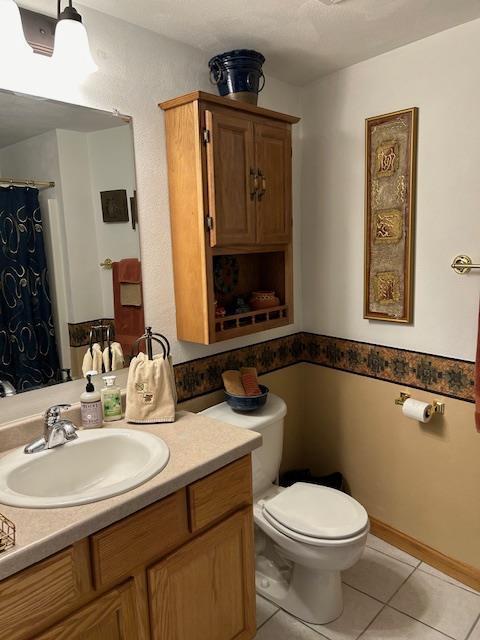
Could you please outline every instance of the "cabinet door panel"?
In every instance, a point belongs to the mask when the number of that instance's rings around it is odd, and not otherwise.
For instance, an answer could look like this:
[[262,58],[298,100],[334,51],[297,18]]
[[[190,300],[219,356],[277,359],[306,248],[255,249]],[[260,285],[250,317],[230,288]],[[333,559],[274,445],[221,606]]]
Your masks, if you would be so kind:
[[133,583],[131,582],[110,592],[81,609],[39,636],[34,640],[132,640],[138,637],[137,630],[137,623],[135,609],[135,597]]
[[208,191],[209,214],[213,221],[213,227],[210,233],[210,246],[225,246],[239,244],[246,245],[255,243],[256,236],[255,221],[255,203],[250,191],[250,174],[254,164],[253,124],[248,118],[230,115],[219,112],[205,111],[207,129],[210,131],[210,140],[207,145]]
[[150,607],[152,618],[152,640],[242,640],[249,640],[255,636],[255,602],[253,528],[251,509],[245,509],[197,538],[149,570]]
[[260,174],[256,208],[257,216],[257,237],[260,244],[288,243],[291,239],[292,214],[291,193],[291,137],[289,129],[260,124],[255,124],[256,163]]

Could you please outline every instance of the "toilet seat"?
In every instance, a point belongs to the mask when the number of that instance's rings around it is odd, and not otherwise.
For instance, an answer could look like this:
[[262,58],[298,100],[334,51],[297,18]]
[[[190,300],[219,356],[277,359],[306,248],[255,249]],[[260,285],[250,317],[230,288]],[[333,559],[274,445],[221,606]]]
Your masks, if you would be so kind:
[[276,496],[262,503],[262,513],[266,521],[280,532],[295,540],[309,544],[341,543],[342,540],[348,540],[363,535],[368,526],[368,515],[364,507],[351,497],[337,490],[322,486],[305,483],[296,483],[290,487],[280,492]]

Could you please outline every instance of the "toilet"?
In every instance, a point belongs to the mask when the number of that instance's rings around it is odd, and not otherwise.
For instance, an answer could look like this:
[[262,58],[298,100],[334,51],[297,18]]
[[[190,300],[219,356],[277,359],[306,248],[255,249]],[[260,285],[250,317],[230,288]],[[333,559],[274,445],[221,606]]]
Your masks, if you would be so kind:
[[327,487],[299,482],[285,489],[276,485],[282,455],[284,422],[287,410],[285,402],[275,394],[270,394],[264,407],[249,413],[235,412],[224,402],[202,411],[204,415],[241,428],[252,429],[262,434],[263,445],[252,453],[256,567],[256,591],[288,612],[308,623],[324,624],[338,618],[343,610],[341,571],[348,569],[358,561],[364,549],[369,529],[368,515],[363,506],[347,494]]

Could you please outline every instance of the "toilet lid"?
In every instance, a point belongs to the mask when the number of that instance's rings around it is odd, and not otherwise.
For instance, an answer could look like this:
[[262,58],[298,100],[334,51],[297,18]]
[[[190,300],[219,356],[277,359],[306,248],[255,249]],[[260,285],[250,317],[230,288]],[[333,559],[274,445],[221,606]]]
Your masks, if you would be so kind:
[[368,515],[363,506],[354,499],[346,494],[337,490],[322,486],[299,482],[286,489],[264,503],[263,510],[282,526],[292,531],[311,538],[334,539],[349,538],[359,533],[368,526]]

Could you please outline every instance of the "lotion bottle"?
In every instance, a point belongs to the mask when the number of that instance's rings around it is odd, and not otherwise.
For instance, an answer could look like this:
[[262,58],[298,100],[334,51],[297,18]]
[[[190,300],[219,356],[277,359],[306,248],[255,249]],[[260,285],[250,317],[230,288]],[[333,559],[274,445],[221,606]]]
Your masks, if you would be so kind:
[[104,422],[110,422],[116,421],[122,419],[121,389],[116,384],[116,376],[112,375],[102,377],[106,386],[102,389],[101,394],[103,410]]
[[103,426],[103,420],[101,395],[95,388],[91,380],[91,375],[87,373],[87,383],[85,392],[82,393],[80,397],[81,407],[81,419],[83,428],[98,428]]

